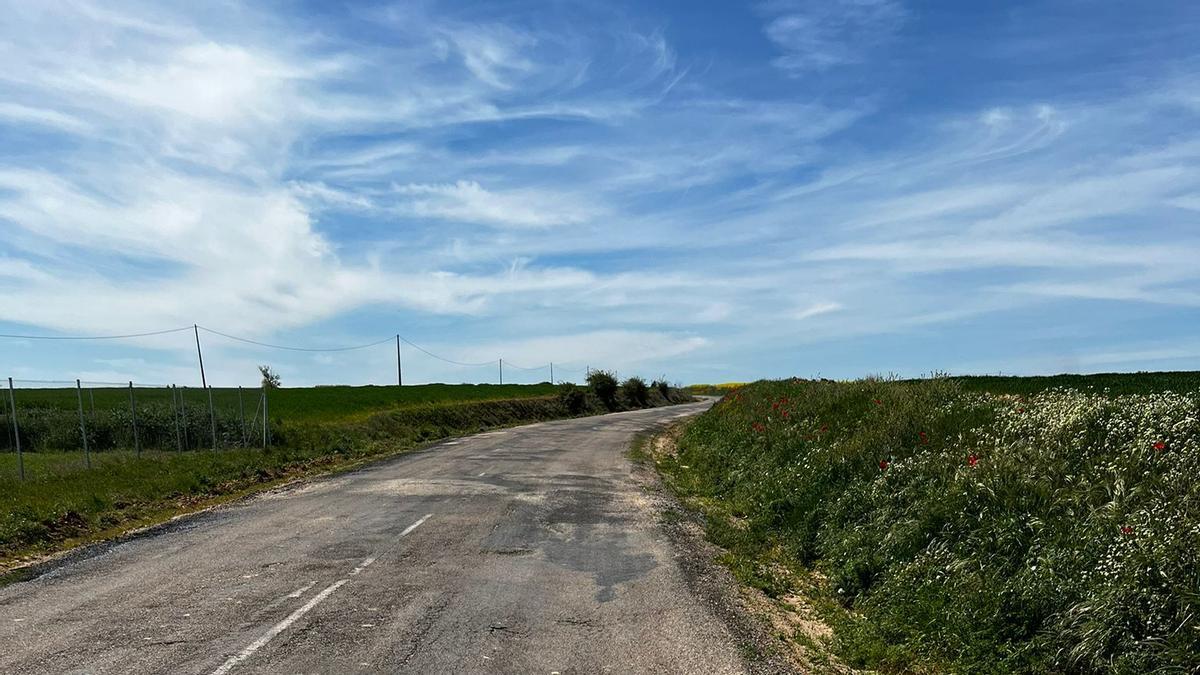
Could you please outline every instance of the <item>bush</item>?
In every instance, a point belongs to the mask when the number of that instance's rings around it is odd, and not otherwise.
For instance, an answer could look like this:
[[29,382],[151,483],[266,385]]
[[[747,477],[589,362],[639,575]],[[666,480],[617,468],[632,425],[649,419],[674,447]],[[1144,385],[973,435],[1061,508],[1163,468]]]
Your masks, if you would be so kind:
[[579,415],[584,413],[588,409],[587,395],[586,391],[572,383],[561,383],[558,388],[558,399],[566,410],[573,415]]
[[595,370],[589,373],[587,377],[588,386],[605,407],[611,411],[618,409],[617,396],[619,387],[617,378],[611,371]]
[[650,385],[653,389],[657,390],[665,401],[672,401],[672,388],[668,382],[664,379],[657,379]]
[[630,377],[622,383],[621,388],[623,396],[630,407],[641,408],[649,407],[649,388],[645,381],[639,377]]

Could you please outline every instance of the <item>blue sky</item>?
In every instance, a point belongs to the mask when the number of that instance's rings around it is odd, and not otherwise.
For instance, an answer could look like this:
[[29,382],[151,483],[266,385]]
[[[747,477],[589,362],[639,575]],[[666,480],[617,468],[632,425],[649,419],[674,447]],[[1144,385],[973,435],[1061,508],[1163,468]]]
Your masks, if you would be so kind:
[[[562,377],[590,365],[687,382],[942,371],[1031,373],[1200,368],[1200,5],[1188,2],[904,2],[900,0],[778,1],[755,3],[636,2],[328,3],[6,2],[0,37],[0,333],[97,336],[199,324],[261,341],[308,346],[360,344],[397,333],[451,360],[536,366],[554,360]],[[19,378],[191,383],[197,376],[190,334],[178,333],[122,342],[0,341],[0,370]],[[279,352],[204,335],[207,364],[215,384],[254,383],[256,362],[274,364],[287,384],[391,382],[394,354],[389,346],[339,353]],[[407,351],[408,381],[484,381],[496,370],[453,366]],[[512,381],[546,379],[545,371],[509,371]]]

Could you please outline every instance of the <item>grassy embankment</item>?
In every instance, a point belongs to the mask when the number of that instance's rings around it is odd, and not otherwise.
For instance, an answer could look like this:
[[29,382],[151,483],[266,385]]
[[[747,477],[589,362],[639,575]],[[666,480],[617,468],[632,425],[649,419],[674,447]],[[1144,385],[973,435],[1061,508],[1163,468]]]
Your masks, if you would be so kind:
[[729,551],[724,560],[741,580],[778,599],[798,595],[835,629],[830,648],[848,664],[891,672],[1198,672],[1200,666],[1200,377],[1194,373],[1054,378],[943,378],[920,381],[811,382],[794,380],[756,383],[730,393],[681,433],[677,454],[661,460],[660,468],[684,502],[706,513],[709,537]]
[[[144,451],[137,458],[119,433],[111,436],[120,449],[92,452],[92,469],[85,469],[82,451],[37,450],[53,440],[79,444],[75,391],[40,390],[41,406],[31,402],[31,392],[21,391],[21,421],[38,420],[26,446],[36,450],[24,453],[26,480],[18,481],[14,453],[0,453],[0,568],[33,556],[108,536],[308,474],[352,467],[364,461],[415,448],[429,441],[486,429],[606,411],[590,404],[570,411],[554,386],[544,385],[434,385],[403,387],[329,387],[275,390],[270,393],[271,445],[266,451],[253,445],[210,451],[211,431],[206,408],[195,408],[192,451],[176,451],[169,394],[157,402],[139,392],[139,425]],[[112,395],[115,406],[106,406],[97,394],[96,428],[122,425],[121,394],[119,390]],[[240,420],[227,409],[218,421],[218,437],[232,443],[239,434]],[[647,406],[667,403],[657,395],[646,401]]]

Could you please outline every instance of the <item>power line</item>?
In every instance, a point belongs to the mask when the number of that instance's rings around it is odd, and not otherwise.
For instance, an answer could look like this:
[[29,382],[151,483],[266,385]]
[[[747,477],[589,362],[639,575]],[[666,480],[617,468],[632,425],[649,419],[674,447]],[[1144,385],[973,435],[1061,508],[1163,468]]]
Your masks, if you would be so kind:
[[493,360],[477,363],[469,363],[461,362],[445,358],[433,353],[401,336],[400,337],[401,341],[413,347],[431,357],[447,363],[467,367],[475,367],[488,366],[496,363],[497,361]]
[[389,337],[381,340],[366,344],[345,347],[313,348],[278,345],[267,343],[228,334],[201,326],[198,327],[206,332],[236,341],[259,346],[292,351],[311,352],[336,352],[357,350],[380,345],[391,341],[394,337]]
[[530,371],[535,371],[544,370],[548,368],[548,364],[540,366],[529,368],[531,367],[524,367],[520,366],[508,361],[505,362],[506,365],[519,370]]
[[118,335],[94,336],[44,336],[32,335],[0,334],[0,338],[43,340],[104,340],[125,339],[160,335],[185,331],[193,328],[189,326],[181,328],[171,329],[141,333]]

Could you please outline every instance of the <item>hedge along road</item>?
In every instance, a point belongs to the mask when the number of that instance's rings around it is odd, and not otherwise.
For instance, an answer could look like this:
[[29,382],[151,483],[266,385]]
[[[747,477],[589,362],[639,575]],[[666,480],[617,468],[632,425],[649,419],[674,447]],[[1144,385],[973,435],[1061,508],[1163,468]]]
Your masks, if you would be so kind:
[[7,673],[60,672],[543,672],[741,672],[746,669],[730,631],[689,590],[656,514],[633,478],[624,452],[636,432],[708,407],[708,402],[532,425],[460,439],[355,472],[276,492],[180,521],[161,532],[85,552],[34,579],[0,588],[0,671]]

